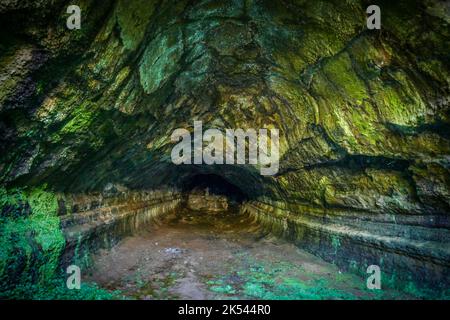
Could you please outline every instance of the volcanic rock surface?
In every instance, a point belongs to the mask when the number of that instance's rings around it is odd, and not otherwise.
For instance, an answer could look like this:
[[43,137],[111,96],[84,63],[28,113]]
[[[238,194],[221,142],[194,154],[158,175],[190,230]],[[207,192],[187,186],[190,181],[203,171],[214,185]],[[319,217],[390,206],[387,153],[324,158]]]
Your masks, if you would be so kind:
[[[76,1],[82,9],[81,30],[67,30],[67,1],[4,1],[0,5],[0,181],[2,189],[44,187],[58,196],[57,213],[69,218],[78,212],[96,210],[99,205],[73,211],[72,195],[85,195],[90,200],[115,188],[113,193],[132,194],[147,190],[181,190],[198,176],[213,175],[234,187],[242,202],[242,210],[253,215],[269,228],[328,260],[361,273],[371,264],[384,265],[391,279],[429,285],[439,291],[448,289],[450,258],[450,165],[449,106],[450,79],[449,6],[440,1],[379,1],[382,12],[382,30],[367,30],[366,22],[367,1],[296,1],[292,0],[168,1]],[[202,120],[204,128],[278,128],[280,132],[280,170],[275,176],[262,176],[254,165],[174,165],[171,161],[171,134],[177,128],[192,129],[194,120]]]

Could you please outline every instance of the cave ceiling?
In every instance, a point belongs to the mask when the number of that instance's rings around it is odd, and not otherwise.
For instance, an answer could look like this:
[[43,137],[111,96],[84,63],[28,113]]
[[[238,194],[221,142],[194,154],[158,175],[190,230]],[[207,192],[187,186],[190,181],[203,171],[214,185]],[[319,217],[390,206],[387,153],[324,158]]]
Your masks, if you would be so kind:
[[[2,1],[0,8],[0,182],[9,185],[38,185],[44,183],[64,192],[97,191],[112,183],[132,189],[149,189],[169,185],[175,187],[197,174],[214,173],[231,182],[249,196],[288,199],[319,206],[375,211],[448,211],[450,201],[449,144],[449,15],[442,3],[435,1],[385,1],[381,31],[366,28],[367,1],[78,1],[83,12],[82,29],[69,32],[65,25],[66,1],[23,1],[19,7],[12,1]],[[171,134],[176,128],[192,128],[194,120],[201,120],[205,128],[249,128],[274,127],[280,129],[280,168],[276,176],[264,177],[252,166],[175,166],[170,160]],[[24,22],[17,27],[17,18]]]

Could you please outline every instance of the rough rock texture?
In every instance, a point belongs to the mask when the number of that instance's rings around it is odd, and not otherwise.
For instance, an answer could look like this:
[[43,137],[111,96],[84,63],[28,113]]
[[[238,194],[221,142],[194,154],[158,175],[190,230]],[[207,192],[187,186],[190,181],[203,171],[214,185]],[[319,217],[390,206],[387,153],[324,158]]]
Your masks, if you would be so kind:
[[[22,285],[26,291],[28,284],[38,282],[45,283],[58,274],[59,268],[74,264],[84,268],[90,264],[90,256],[100,248],[110,248],[119,240],[151,222],[157,222],[159,217],[174,212],[181,202],[181,193],[173,190],[145,191],[133,192],[118,186],[109,185],[104,192],[95,194],[58,194],[39,189],[34,189],[28,192],[17,190],[8,190],[0,189],[0,292],[0,300],[21,293]],[[19,288],[18,292],[10,291]],[[25,298],[22,294],[18,298]]]
[[59,201],[59,210],[62,230],[64,234],[66,242],[65,248],[61,263],[63,265],[75,264],[88,266],[90,262],[90,255],[100,248],[110,248],[119,240],[151,222],[156,222],[161,216],[174,212],[181,202],[181,196],[179,192],[167,190],[152,192],[147,191],[133,192],[122,190],[109,195],[106,193],[98,194],[62,196]]
[[[2,1],[0,11],[0,182],[7,188],[47,185],[55,191],[67,193],[98,192],[113,182],[131,189],[151,189],[179,186],[199,174],[214,173],[236,186],[255,204],[269,205],[264,211],[269,214],[281,203],[296,220],[313,215],[321,226],[338,237],[343,234],[332,228],[337,223],[356,232],[345,231],[349,246],[365,234],[360,248],[342,253],[349,259],[360,256],[367,246],[390,243],[389,250],[424,263],[424,271],[433,263],[438,264],[444,289],[448,285],[449,251],[450,174],[449,101],[449,8],[443,1],[379,1],[382,11],[382,31],[367,31],[365,18],[368,1],[262,1],[79,1],[83,14],[81,30],[70,31],[65,28],[66,0],[52,1]],[[194,120],[202,120],[205,128],[259,128],[266,126],[280,129],[280,172],[274,177],[261,177],[255,166],[174,166],[170,160],[170,136],[174,128],[191,128]],[[427,282],[427,274],[411,274],[404,276],[418,283]],[[413,240],[420,246],[407,249],[385,237],[393,237],[412,246]],[[360,263],[380,263],[380,256],[374,253],[367,259]],[[323,240],[322,249],[333,244],[320,231],[316,237]]]
[[228,209],[228,198],[224,196],[195,193],[190,193],[187,198],[187,208],[196,211],[204,211],[212,213],[226,212]]

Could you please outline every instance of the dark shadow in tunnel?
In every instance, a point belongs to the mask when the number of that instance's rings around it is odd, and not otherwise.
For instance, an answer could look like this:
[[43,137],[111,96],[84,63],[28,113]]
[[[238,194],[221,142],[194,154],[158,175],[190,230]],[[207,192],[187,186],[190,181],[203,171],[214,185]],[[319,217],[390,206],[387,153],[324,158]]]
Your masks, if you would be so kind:
[[187,179],[182,182],[181,187],[183,193],[189,193],[191,192],[208,190],[209,194],[221,195],[226,196],[230,200],[234,202],[240,203],[244,201],[248,200],[248,198],[244,192],[240,188],[233,184],[229,182],[224,178],[216,174],[205,174],[199,173]]

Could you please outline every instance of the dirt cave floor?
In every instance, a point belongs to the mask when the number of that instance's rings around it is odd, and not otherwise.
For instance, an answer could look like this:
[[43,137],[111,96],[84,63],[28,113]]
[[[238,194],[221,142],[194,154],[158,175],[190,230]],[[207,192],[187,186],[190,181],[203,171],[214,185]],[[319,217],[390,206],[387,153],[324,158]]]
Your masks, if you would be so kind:
[[327,299],[408,299],[412,297],[394,290],[370,290],[366,288],[366,279],[347,273],[342,272],[334,265],[304,251],[289,242],[265,233],[247,217],[236,214],[209,214],[184,209],[133,235],[124,239],[111,249],[99,251],[93,258],[93,264],[88,273],[87,280],[92,281],[109,290],[120,290],[124,297],[134,299]]

